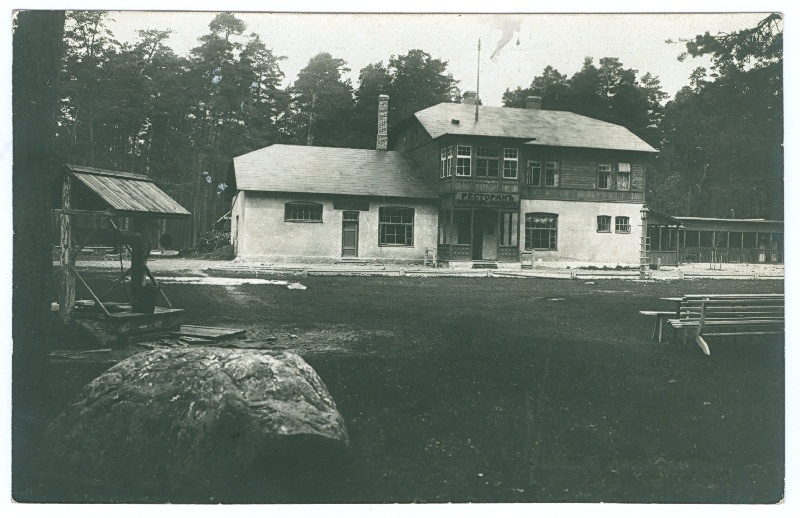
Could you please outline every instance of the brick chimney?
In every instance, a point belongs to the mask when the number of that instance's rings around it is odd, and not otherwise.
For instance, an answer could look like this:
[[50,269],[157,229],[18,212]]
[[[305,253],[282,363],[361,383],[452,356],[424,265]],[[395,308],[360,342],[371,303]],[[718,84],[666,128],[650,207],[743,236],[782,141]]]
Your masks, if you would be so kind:
[[462,96],[462,103],[464,104],[468,104],[473,105],[477,104],[477,92],[473,91],[465,91]]
[[388,104],[389,96],[385,94],[380,94],[378,104],[378,125],[376,149],[385,151],[388,150]]
[[542,97],[538,96],[526,96],[526,109],[533,110],[541,110]]

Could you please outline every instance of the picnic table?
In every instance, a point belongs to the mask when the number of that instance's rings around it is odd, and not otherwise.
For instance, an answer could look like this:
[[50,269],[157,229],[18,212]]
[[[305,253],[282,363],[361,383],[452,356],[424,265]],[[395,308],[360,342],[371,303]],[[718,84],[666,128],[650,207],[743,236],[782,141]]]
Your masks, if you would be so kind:
[[640,314],[657,317],[652,337],[662,341],[664,324],[665,320],[673,329],[673,338],[679,329],[694,329],[696,342],[706,355],[710,355],[710,347],[703,336],[727,336],[777,334],[784,332],[784,294],[691,294],[680,297],[663,297],[659,299],[677,304],[675,311],[640,311]]
[[662,341],[664,324],[667,319],[673,317],[680,318],[680,303],[683,299],[683,297],[661,297],[660,300],[677,303],[678,305],[676,309],[668,311],[666,310],[657,311],[649,310],[645,310],[639,311],[640,314],[648,316],[653,316],[656,318],[652,336],[652,338],[657,340],[660,344]]

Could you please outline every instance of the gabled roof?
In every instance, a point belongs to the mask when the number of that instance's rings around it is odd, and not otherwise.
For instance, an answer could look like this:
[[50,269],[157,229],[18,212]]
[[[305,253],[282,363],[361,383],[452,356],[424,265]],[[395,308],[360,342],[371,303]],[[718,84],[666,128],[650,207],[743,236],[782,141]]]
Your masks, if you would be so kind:
[[434,185],[420,174],[406,156],[401,152],[358,149],[287,145],[276,144],[234,158],[234,168],[237,190],[253,191],[289,192],[418,198],[437,198]]
[[162,217],[181,217],[190,216],[189,212],[155,185],[149,177],[138,174],[65,164],[66,171],[106,202],[113,211],[123,214],[144,214]]
[[415,113],[414,116],[434,139],[446,134],[455,135],[500,137],[526,139],[525,144],[546,146],[569,147],[635,151],[655,153],[655,149],[627,129],[621,126],[565,111],[540,110],[484,106],[479,107],[479,120],[475,122],[475,105],[465,104],[442,103]]

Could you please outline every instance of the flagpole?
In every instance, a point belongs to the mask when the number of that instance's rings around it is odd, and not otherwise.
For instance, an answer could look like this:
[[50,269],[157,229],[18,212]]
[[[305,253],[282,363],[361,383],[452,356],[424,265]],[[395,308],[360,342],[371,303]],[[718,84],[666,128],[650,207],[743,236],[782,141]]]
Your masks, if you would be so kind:
[[476,90],[475,113],[475,121],[477,122],[479,118],[480,91],[480,59],[481,41],[479,37],[478,44],[478,50],[477,73]]

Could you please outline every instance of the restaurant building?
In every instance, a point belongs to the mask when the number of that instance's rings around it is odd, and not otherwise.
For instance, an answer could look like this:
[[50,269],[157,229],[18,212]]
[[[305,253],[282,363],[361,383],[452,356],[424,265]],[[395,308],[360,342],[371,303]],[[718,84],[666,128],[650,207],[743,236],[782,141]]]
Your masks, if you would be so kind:
[[529,97],[527,109],[477,106],[467,92],[465,104],[442,103],[417,112],[387,132],[388,96],[380,96],[378,111],[379,126],[376,150],[274,145],[234,158],[232,180],[236,189],[231,214],[232,241],[237,255],[241,259],[296,262],[347,260],[418,262],[433,254],[443,263],[480,261],[517,263],[528,260],[617,265],[639,264],[647,160],[657,151],[624,127],[568,112],[541,110],[541,98]]

